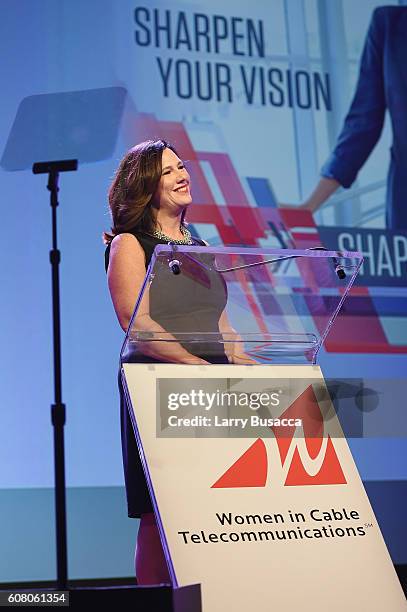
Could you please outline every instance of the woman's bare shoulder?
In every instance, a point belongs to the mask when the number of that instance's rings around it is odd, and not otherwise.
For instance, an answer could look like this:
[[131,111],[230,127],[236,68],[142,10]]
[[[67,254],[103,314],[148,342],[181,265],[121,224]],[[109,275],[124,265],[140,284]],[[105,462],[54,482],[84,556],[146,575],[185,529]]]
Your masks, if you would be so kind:
[[138,252],[143,252],[142,246],[137,238],[133,234],[129,233],[121,233],[114,237],[111,243],[111,252],[123,252],[131,251]]
[[111,243],[110,251],[109,255],[110,263],[114,262],[114,267],[119,266],[126,266],[136,264],[140,264],[144,269],[145,265],[145,253],[138,239],[133,234],[127,233],[122,233],[115,236]]

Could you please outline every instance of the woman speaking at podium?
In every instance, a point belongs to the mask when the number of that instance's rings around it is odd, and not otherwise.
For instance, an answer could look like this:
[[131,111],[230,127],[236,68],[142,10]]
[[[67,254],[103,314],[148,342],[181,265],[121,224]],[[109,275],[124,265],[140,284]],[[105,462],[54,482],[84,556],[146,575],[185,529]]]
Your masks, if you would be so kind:
[[[105,259],[109,289],[117,317],[123,330],[127,331],[144,278],[155,247],[160,244],[205,246],[204,242],[192,236],[185,223],[186,210],[192,201],[189,175],[184,164],[172,146],[163,140],[143,142],[130,149],[120,163],[109,191],[109,203],[112,220],[112,231],[103,235],[107,245]],[[129,517],[140,518],[135,557],[135,568],[139,584],[156,584],[170,581],[150,499],[119,375],[121,406],[121,424],[123,459]],[[160,303],[154,304],[151,295],[149,307],[141,305],[137,314],[137,329],[145,331],[165,331],[165,321],[180,320],[179,313],[170,312],[184,303],[181,332],[195,330],[199,296],[199,289],[190,301],[184,294],[175,297],[164,291],[160,293]],[[242,352],[231,342],[226,352],[218,345],[216,351],[211,350],[209,355],[195,350],[194,354],[179,342],[151,342],[148,355],[138,355],[137,362],[165,362],[183,364],[231,363],[255,363]],[[210,300],[205,293],[205,309],[200,308],[200,329],[215,332],[233,332],[224,311],[227,297],[225,282],[215,270],[207,269],[210,280]]]

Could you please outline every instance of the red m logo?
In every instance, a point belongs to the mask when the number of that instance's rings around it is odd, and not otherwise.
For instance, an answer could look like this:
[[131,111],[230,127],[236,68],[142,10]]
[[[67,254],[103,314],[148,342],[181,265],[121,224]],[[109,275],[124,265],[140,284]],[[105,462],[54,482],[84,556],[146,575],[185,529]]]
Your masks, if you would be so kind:
[[[285,475],[284,486],[317,485],[346,484],[346,480],[330,436],[324,436],[324,423],[320,408],[311,384],[280,417],[283,418],[302,419],[303,427],[303,436],[299,438],[294,438],[296,427],[276,427],[272,428],[277,443],[282,469]],[[264,441],[259,438],[232,465],[212,486],[212,488],[257,487],[266,487],[268,468],[267,450]]]

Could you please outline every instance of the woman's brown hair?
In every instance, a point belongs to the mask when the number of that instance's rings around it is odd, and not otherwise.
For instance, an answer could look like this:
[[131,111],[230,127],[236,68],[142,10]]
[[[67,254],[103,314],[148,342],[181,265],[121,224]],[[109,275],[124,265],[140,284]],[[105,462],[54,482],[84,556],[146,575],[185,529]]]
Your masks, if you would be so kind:
[[[168,148],[177,154],[173,146],[163,140],[149,140],[138,144],[129,150],[123,158],[116,172],[108,193],[109,204],[112,220],[111,233],[104,232],[103,237],[105,243],[109,244],[117,234],[137,230],[151,234],[156,228],[155,213],[150,203],[157,189],[162,173],[162,156],[164,149]],[[181,223],[184,222],[185,210],[181,217]]]

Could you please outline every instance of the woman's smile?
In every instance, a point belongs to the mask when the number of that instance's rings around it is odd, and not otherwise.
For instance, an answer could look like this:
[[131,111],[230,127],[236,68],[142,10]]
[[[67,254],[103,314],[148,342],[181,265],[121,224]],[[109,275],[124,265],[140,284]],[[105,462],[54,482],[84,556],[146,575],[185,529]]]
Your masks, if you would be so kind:
[[186,194],[189,194],[189,185],[187,182],[183,184],[174,189],[175,192]]

